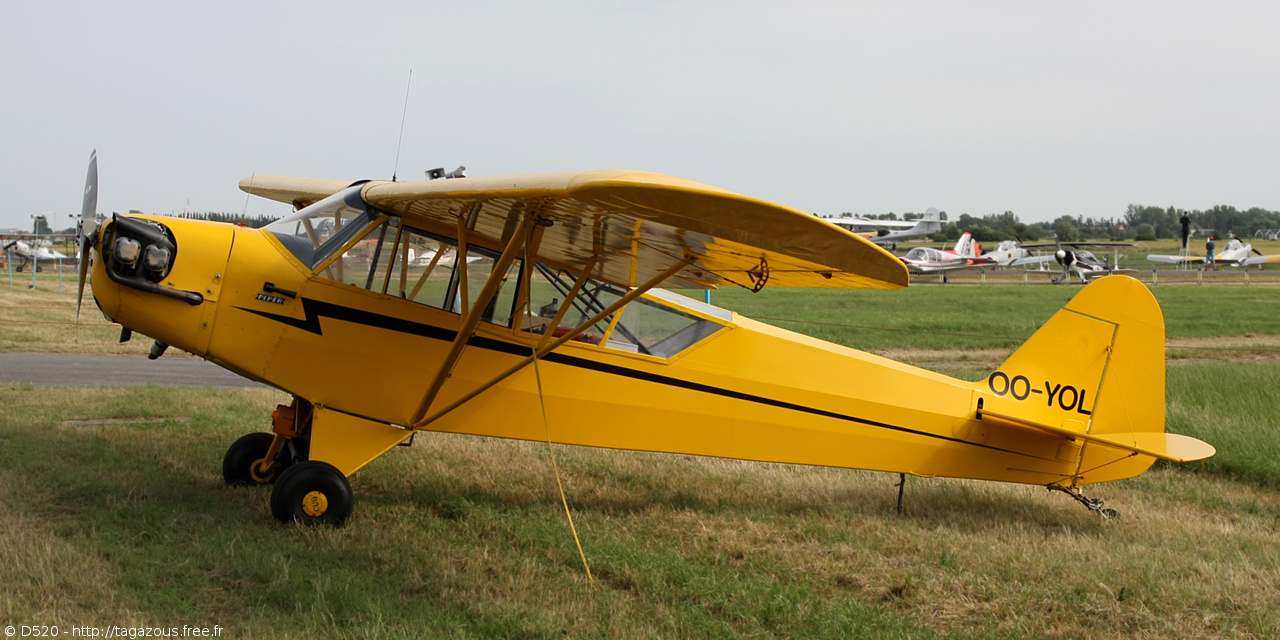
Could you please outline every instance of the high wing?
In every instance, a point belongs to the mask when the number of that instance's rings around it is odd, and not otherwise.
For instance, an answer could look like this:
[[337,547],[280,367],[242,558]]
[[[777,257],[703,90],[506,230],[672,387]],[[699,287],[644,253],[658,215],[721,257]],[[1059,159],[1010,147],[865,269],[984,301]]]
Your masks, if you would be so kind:
[[[1220,264],[1246,266],[1254,266],[1276,262],[1280,262],[1280,254],[1255,256],[1242,260],[1235,260],[1218,257],[1214,260]],[[1149,261],[1170,264],[1202,264],[1206,259],[1202,256],[1192,256],[1156,255],[1147,255]]]
[[1020,245],[1023,249],[1044,248],[1055,248],[1063,246],[1068,246],[1076,248],[1120,247],[1135,247],[1139,245],[1128,242],[1083,242],[1059,242],[1049,243],[1027,244]]
[[941,215],[936,208],[930,207],[921,219],[898,221],[876,220],[859,217],[845,218],[832,218],[831,223],[880,245],[895,244],[900,240],[934,234],[942,230]]
[[[511,236],[525,212],[542,218],[543,234],[535,252],[539,261],[579,273],[594,261],[591,276],[618,286],[636,286],[688,259],[690,263],[666,280],[665,286],[676,288],[713,288],[724,285],[796,287],[893,289],[908,286],[908,271],[891,253],[822,219],[789,208],[693,182],[657,174],[610,170],[464,178],[406,182],[370,181],[362,189],[362,199],[378,209],[402,216],[405,224],[450,237],[458,236],[459,219],[465,220],[467,239],[502,247]],[[246,192],[302,207],[348,187],[351,182],[272,176],[257,176],[241,181],[240,188]]]
[[1268,255],[1263,255],[1249,258],[1240,263],[1245,266],[1252,266],[1271,263],[1280,262],[1280,254],[1272,254]]
[[1148,261],[1170,264],[1203,263],[1205,259],[1201,256],[1182,256],[1153,254],[1147,256]]

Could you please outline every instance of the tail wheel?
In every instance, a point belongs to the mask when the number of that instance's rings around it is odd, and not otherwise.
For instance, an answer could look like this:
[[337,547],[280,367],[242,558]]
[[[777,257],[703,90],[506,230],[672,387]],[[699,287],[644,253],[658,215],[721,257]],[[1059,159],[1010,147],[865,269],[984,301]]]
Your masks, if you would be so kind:
[[265,457],[274,439],[272,433],[251,433],[240,438],[229,447],[224,457],[223,466],[223,477],[228,486],[250,486],[270,483],[275,479],[278,469],[274,467],[264,475],[254,470]]
[[327,525],[338,526],[344,523],[353,510],[353,494],[348,480],[338,469],[327,463],[319,461],[304,461],[287,468],[277,478],[271,497],[271,508],[273,516],[279,521],[286,524],[296,522],[308,525]]

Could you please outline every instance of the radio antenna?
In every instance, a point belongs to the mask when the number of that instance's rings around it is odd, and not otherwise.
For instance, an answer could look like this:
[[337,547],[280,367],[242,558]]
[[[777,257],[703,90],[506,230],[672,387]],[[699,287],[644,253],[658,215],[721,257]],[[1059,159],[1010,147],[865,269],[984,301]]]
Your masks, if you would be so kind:
[[[246,201],[242,217],[247,219],[247,210],[249,202],[249,196],[252,194],[246,193]],[[250,187],[253,187],[253,182],[256,177],[256,171],[251,175],[250,182]]]
[[409,69],[408,82],[406,88],[406,95],[404,103],[404,108],[402,112],[402,119],[398,141],[395,162],[393,169],[392,183],[397,180],[398,164],[403,138],[404,125],[407,112],[407,108],[412,78],[412,69]]

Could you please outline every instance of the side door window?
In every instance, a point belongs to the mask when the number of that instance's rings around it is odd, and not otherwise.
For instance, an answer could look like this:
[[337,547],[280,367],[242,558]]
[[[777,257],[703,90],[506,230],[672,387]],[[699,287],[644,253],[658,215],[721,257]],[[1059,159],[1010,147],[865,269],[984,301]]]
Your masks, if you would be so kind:
[[[473,245],[469,245],[462,267],[459,263],[460,254],[456,241],[409,227],[387,225],[385,234],[375,246],[365,280],[359,284],[370,290],[455,313],[470,309],[477,299],[498,257],[498,253]],[[501,287],[481,316],[484,321],[503,326],[510,326],[518,285],[520,266],[517,259],[504,275]]]

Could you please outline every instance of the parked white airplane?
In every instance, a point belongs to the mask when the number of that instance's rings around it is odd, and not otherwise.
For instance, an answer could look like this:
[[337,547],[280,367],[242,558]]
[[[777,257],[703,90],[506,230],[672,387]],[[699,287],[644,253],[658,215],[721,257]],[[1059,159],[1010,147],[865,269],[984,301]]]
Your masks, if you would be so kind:
[[[1237,238],[1233,238],[1229,241],[1224,249],[1215,255],[1215,262],[1220,265],[1241,266],[1253,266],[1280,261],[1280,254],[1263,255],[1250,245]],[[1191,263],[1200,264],[1205,262],[1204,256],[1148,255],[1148,260],[1168,264],[1176,264]],[[1250,255],[1256,253],[1256,258]]]
[[[1023,249],[1055,247],[1056,251],[1053,257],[1062,267],[1062,275],[1052,280],[1056,284],[1066,283],[1074,277],[1079,279],[1082,284],[1087,284],[1096,278],[1116,273],[1133,272],[1133,269],[1123,269],[1118,266],[1120,256],[1117,250],[1121,247],[1135,247],[1134,243],[1114,242],[1060,242],[1055,233],[1054,244],[1022,245]],[[1100,258],[1081,247],[1111,248],[1114,253],[1110,261],[1105,256]]]
[[14,267],[17,272],[22,272],[26,265],[35,260],[37,264],[37,271],[41,270],[38,264],[39,261],[48,261],[67,258],[68,256],[44,246],[35,246],[23,240],[14,240],[0,246],[0,251],[8,251],[22,259],[22,263]]
[[981,255],[1001,267],[1020,267],[1051,262],[1055,260],[1054,255],[1036,255],[1015,240],[1006,240],[999,243],[995,249],[988,251]]
[[876,244],[882,245],[895,244],[899,241],[910,238],[931,235],[941,232],[943,227],[939,211],[931,206],[925,213],[923,218],[913,221],[878,220],[858,217],[828,219],[828,221],[851,232],[864,237]]

